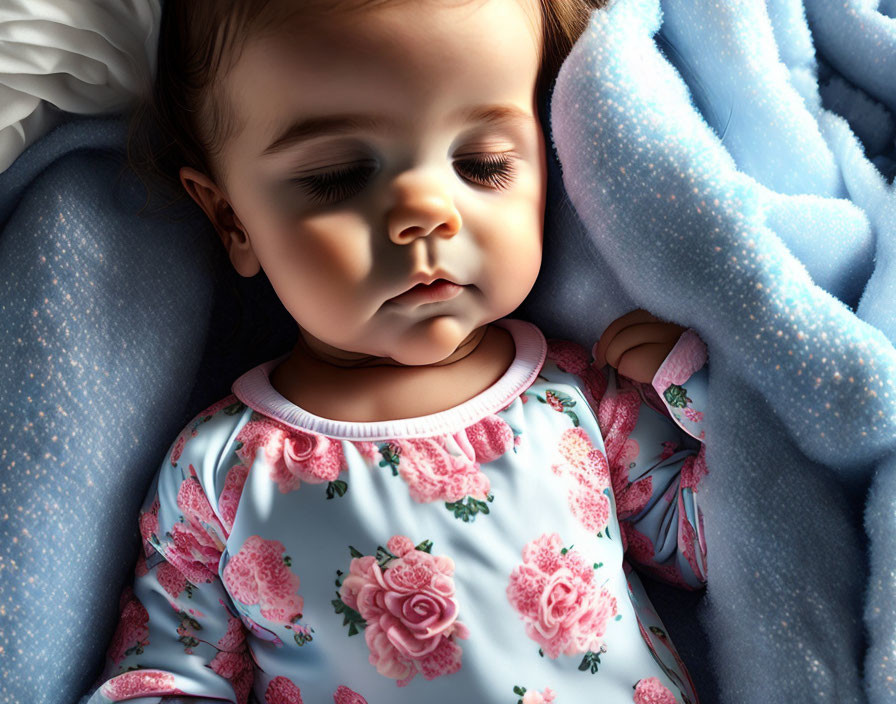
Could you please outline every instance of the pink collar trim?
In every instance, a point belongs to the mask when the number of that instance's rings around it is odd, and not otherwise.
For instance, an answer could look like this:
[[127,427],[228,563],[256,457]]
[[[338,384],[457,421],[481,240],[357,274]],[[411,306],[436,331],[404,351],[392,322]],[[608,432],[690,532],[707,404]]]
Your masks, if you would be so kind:
[[533,324],[522,320],[503,318],[494,322],[512,333],[516,349],[515,359],[502,377],[491,386],[476,396],[450,409],[433,414],[418,417],[374,422],[356,422],[333,420],[314,415],[289,401],[273,388],[269,380],[270,373],[288,356],[289,352],[256,366],[239,377],[232,385],[232,391],[241,401],[258,412],[292,427],[339,439],[374,441],[402,438],[423,437],[455,433],[506,407],[534,382],[546,359],[547,343],[539,328]]

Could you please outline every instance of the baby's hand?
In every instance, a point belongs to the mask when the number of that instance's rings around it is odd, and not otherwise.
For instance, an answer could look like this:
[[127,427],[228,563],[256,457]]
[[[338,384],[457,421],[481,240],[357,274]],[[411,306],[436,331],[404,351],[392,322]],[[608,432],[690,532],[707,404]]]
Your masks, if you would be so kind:
[[643,309],[635,309],[612,322],[600,337],[594,353],[596,366],[603,367],[606,363],[617,369],[618,373],[635,381],[646,383],[651,383],[657,371],[686,328],[676,324],[663,321]]

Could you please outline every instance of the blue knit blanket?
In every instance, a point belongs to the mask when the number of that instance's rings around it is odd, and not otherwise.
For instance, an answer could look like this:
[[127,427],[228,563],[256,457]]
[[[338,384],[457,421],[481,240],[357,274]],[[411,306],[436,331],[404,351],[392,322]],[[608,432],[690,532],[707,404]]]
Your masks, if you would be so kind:
[[[896,702],[896,298],[896,191],[896,1],[886,0],[746,0],[615,0],[592,14],[590,24],[561,69],[551,100],[551,133],[567,194],[589,244],[604,267],[591,273],[595,317],[583,339],[609,322],[606,301],[619,298],[698,331],[710,351],[706,457],[710,473],[700,488],[709,553],[709,587],[694,614],[709,638],[706,650],[724,702]],[[576,316],[589,308],[579,301]]]

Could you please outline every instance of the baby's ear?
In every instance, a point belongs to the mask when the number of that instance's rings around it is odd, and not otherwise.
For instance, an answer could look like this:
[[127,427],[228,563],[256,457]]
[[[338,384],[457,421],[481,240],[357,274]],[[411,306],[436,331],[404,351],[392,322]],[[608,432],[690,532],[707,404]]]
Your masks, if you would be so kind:
[[252,277],[260,271],[260,264],[253,250],[245,228],[222,191],[213,181],[204,174],[190,167],[182,167],[179,172],[181,183],[189,195],[202,209],[211,222],[227,252],[231,262],[237,272],[243,277]]

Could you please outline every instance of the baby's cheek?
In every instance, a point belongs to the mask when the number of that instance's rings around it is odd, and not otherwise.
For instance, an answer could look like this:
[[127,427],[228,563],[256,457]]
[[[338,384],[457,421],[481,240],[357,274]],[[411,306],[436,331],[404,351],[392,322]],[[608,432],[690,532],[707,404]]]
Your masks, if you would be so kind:
[[313,223],[306,224],[297,241],[302,242],[301,250],[306,266],[318,270],[322,277],[336,276],[343,282],[360,282],[368,277],[373,267],[373,254],[366,228],[359,227],[352,216],[345,214],[316,219]]

